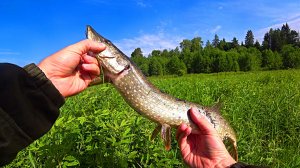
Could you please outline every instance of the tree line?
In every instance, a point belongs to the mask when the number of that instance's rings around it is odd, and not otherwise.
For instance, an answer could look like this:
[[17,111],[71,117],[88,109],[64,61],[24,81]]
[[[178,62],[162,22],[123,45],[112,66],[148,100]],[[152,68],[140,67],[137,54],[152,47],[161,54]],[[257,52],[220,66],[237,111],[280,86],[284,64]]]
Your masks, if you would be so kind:
[[254,42],[254,36],[251,30],[247,31],[244,42],[239,43],[235,37],[229,42],[224,39],[220,40],[217,33],[211,43],[208,39],[204,47],[201,37],[196,37],[191,40],[185,39],[181,42],[179,46],[174,49],[168,50],[153,50],[147,57],[143,56],[142,48],[137,48],[131,53],[131,58],[143,72],[146,76],[159,75],[183,75],[187,73],[210,73],[236,71],[270,70],[286,69],[293,68],[300,68],[300,49],[299,32],[290,29],[287,23],[279,29],[270,29],[264,36],[264,38],[261,45],[257,40]]

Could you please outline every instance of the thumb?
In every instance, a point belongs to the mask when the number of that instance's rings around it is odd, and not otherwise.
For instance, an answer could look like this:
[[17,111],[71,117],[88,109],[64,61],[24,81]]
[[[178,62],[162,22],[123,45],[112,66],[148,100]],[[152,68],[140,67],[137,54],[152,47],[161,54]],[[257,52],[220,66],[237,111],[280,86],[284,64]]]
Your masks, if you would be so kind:
[[201,114],[197,108],[192,107],[189,111],[190,116],[192,120],[198,127],[201,132],[201,133],[210,134],[217,134],[217,133],[214,127],[213,126],[213,125],[205,115]]
[[102,43],[99,43],[92,40],[86,39],[87,40],[83,40],[67,47],[67,49],[68,49],[77,53],[81,55],[89,52],[89,51],[97,53],[102,51],[105,50],[106,46]]

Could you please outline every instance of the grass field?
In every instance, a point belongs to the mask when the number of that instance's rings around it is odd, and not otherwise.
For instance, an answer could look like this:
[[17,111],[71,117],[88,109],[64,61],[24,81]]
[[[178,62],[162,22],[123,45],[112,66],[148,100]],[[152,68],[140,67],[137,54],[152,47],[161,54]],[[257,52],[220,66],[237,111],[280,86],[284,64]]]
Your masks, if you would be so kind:
[[[272,167],[300,167],[300,70],[249,72],[187,75],[182,77],[153,77],[149,79],[162,90],[176,97],[201,104],[207,106],[211,106],[219,99],[222,103],[221,113],[230,123],[237,133],[238,141],[239,161],[257,165],[268,165]],[[173,137],[172,150],[168,152],[164,150],[162,142],[158,137],[153,143],[149,140],[155,124],[140,116],[129,107],[110,84],[102,84],[104,85],[91,87],[79,95],[69,98],[61,109],[61,116],[48,134],[20,153],[16,160],[7,167],[67,167],[71,166],[78,167],[185,167],[182,161],[177,144]]]

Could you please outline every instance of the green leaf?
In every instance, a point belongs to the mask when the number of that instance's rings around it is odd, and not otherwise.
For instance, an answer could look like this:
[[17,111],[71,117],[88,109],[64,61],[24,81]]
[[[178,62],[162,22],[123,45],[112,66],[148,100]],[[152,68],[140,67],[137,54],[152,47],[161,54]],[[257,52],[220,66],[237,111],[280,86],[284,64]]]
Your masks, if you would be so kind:
[[135,158],[135,157],[137,153],[137,151],[133,151],[134,152],[130,152],[128,155],[128,158],[131,159]]
[[63,162],[64,160],[63,164],[68,167],[69,166],[74,166],[79,165],[79,161],[73,156],[69,155],[65,157],[64,156]]
[[126,135],[132,130],[129,128],[127,128],[122,135],[122,137],[126,137]]
[[32,153],[33,152],[29,151],[29,159],[33,168],[36,168],[36,164],[35,159],[32,155]]
[[83,125],[84,122],[86,122],[86,117],[79,117],[76,119],[78,119],[80,124]]

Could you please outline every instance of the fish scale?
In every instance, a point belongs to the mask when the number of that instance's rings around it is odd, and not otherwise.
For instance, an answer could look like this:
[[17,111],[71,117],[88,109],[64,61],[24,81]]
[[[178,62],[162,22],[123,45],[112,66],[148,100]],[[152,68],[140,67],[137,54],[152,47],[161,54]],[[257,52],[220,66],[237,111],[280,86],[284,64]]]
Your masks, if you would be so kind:
[[176,128],[183,123],[191,127],[193,132],[199,131],[197,126],[192,121],[189,117],[187,112],[192,107],[196,107],[201,114],[212,124],[224,142],[229,141],[229,152],[237,161],[237,154],[236,137],[235,133],[226,120],[220,115],[218,107],[205,107],[198,104],[175,98],[161,91],[148,81],[141,71],[128,57],[113,44],[111,42],[100,35],[91,27],[87,25],[87,33],[86,31],[87,38],[107,45],[105,51],[100,53],[96,56],[103,70],[105,75],[118,91],[129,105],[140,114],[154,122],[158,123],[158,127],[154,131],[151,137],[153,138],[159,131],[157,130],[161,129],[161,136],[165,144],[167,150],[169,150],[171,146],[171,127]]

